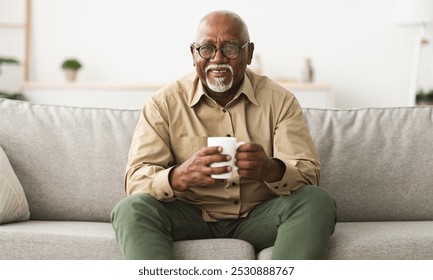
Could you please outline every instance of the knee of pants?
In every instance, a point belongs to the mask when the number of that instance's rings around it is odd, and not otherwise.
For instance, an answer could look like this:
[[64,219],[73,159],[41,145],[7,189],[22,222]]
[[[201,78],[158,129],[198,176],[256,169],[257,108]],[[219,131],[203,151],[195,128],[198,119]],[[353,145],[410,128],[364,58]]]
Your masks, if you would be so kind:
[[151,196],[146,194],[134,194],[136,195],[129,196],[125,198],[118,202],[111,212],[111,221],[114,223],[116,219],[120,217],[124,217],[134,212],[137,213],[145,213],[150,216],[153,213],[158,213],[158,209],[161,203]]
[[336,207],[334,199],[332,198],[326,190],[321,187],[316,186],[312,185],[306,185],[293,192],[291,196],[295,196],[297,201],[304,207],[306,207],[312,215],[320,215],[318,216],[324,215],[328,216],[330,215],[334,217],[334,221],[336,218]]
[[335,208],[335,203],[333,199],[329,194],[324,188],[312,185],[306,185],[301,188],[303,192],[302,196],[303,195],[307,197],[309,202],[315,205],[320,205],[318,206],[326,207]]

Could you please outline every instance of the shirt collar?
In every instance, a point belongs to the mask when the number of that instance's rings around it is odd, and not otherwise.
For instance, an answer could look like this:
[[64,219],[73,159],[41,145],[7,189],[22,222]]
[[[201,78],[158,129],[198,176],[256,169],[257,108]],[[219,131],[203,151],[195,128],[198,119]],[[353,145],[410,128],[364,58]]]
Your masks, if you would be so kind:
[[[245,73],[244,75],[244,79],[235,97],[236,98],[242,93],[247,97],[249,101],[258,106],[258,103],[256,99],[251,81]],[[205,89],[197,75],[194,81],[195,85],[192,89],[195,92],[192,92],[192,98],[190,101],[190,107],[192,107],[196,105],[200,100],[203,95],[207,95]]]

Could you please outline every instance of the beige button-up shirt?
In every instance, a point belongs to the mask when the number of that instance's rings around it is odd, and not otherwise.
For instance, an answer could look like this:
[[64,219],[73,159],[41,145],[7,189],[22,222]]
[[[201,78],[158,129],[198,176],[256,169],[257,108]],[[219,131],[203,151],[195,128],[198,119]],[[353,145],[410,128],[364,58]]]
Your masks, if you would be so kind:
[[[146,193],[161,201],[181,200],[201,208],[204,220],[211,221],[244,217],[256,206],[272,198],[287,195],[304,184],[319,184],[320,162],[314,145],[305,123],[300,105],[292,93],[267,78],[247,70],[244,80],[236,96],[226,107],[222,107],[209,97],[196,74],[191,74],[174,83],[163,88],[153,95],[145,104],[132,139],[125,178],[125,190],[127,194]],[[207,136],[229,136],[236,137],[238,141],[258,143],[262,145],[268,156],[277,158],[285,164],[286,168],[285,174],[280,182],[270,183],[239,177],[236,172],[227,182],[201,187],[195,187],[183,192],[174,191],[170,186],[168,177],[171,168],[181,164],[193,155],[198,149],[207,146]]]

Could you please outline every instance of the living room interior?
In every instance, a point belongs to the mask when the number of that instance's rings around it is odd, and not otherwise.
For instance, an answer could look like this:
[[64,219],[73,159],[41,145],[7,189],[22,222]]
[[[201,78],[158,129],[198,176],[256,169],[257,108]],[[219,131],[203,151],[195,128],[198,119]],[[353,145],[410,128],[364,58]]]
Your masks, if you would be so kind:
[[[164,0],[74,0],[0,0],[0,180],[0,202],[0,260],[118,260],[122,257],[110,220],[110,213],[116,203],[124,198],[124,175],[131,139],[144,102],[157,90],[194,70],[189,47],[194,38],[197,23],[204,14],[217,9],[231,10],[242,16],[248,25],[256,56],[251,69],[272,78],[298,96],[321,161],[321,185],[335,198],[338,214],[336,230],[330,240],[328,260],[433,260],[433,163],[430,143],[433,136],[433,108],[427,99],[433,92],[433,0],[385,0],[381,1],[307,0],[244,0],[232,1],[190,0],[186,1]],[[183,240],[174,244],[176,258],[186,260],[270,260],[272,247],[256,252],[250,243],[233,239],[212,239],[208,240]],[[78,69],[75,78],[68,77],[65,69]],[[401,277],[401,263],[396,262],[393,272]],[[16,200],[10,199],[9,193],[18,194]],[[354,270],[361,275],[370,270]],[[30,102],[8,100],[22,98]]]
[[[416,5],[431,5],[431,1],[407,1],[395,0],[373,1],[313,0],[227,1],[194,0],[183,2],[173,0],[127,1],[0,0],[0,57],[15,60],[19,64],[1,63],[0,91],[6,93],[21,93],[29,102],[90,107],[118,107],[124,109],[139,109],[147,98],[158,89],[193,71],[189,45],[193,42],[197,21],[209,11],[221,9],[231,10],[241,15],[248,24],[251,38],[255,45],[255,57],[250,68],[272,78],[295,93],[303,107],[330,108],[398,107],[415,105],[415,94],[420,92],[429,93],[433,88],[432,12]],[[74,82],[68,81],[61,66],[67,59],[77,59],[81,65]],[[313,75],[309,78],[305,75],[307,59],[311,62]]]

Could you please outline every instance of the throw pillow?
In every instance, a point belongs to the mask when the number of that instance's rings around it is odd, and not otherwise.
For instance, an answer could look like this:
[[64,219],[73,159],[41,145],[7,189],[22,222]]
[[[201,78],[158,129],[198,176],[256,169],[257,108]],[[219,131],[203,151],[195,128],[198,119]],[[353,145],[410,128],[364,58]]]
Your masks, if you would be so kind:
[[14,172],[6,155],[2,148],[0,146],[0,224],[28,220],[30,216],[29,207],[22,187],[17,177]]

